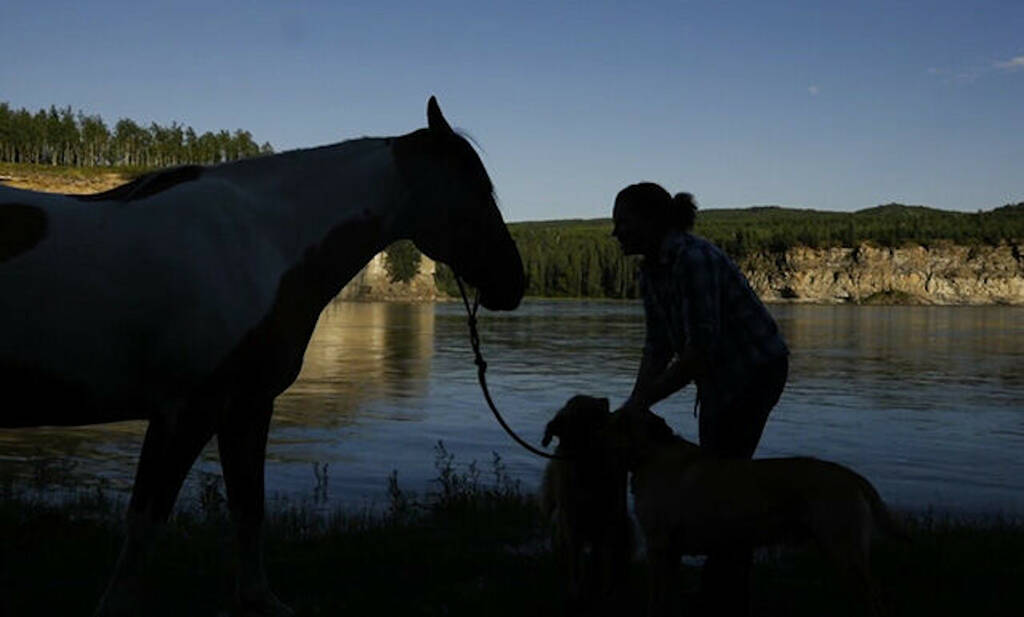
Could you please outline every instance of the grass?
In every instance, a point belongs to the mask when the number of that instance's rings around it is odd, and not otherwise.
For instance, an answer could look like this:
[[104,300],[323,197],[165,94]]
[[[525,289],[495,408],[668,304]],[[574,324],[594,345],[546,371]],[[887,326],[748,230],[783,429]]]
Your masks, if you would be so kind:
[[87,167],[81,168],[28,164],[0,163],[0,183],[9,184],[13,187],[48,192],[76,194],[101,192],[125,182],[145,171],[138,168],[116,167]]
[[[420,496],[403,490],[393,472],[381,507],[350,511],[326,508],[327,468],[317,468],[319,490],[306,500],[273,502],[267,523],[266,551],[269,575],[278,594],[303,616],[347,614],[460,615],[556,615],[562,612],[564,594],[560,570],[546,543],[547,528],[531,495],[524,492],[496,455],[487,474],[474,463],[459,471],[454,456],[439,443],[436,454],[436,489]],[[57,497],[9,484],[0,488],[0,615],[89,615],[113,566],[121,539],[123,502],[100,490],[65,492]],[[972,519],[917,515],[908,519],[913,542],[881,541],[876,546],[875,565],[893,615],[1019,615],[1024,607],[1024,524],[1018,520],[993,517]],[[198,493],[180,506],[158,544],[147,580],[148,615],[223,615],[232,589],[231,530],[218,478],[211,475]],[[760,552],[754,575],[755,615],[854,615],[859,610],[844,591],[841,580],[814,550],[786,548]],[[643,607],[645,566],[635,563],[629,587],[636,606]],[[692,564],[681,571],[680,590],[696,588],[700,571]]]
[[12,175],[21,176],[49,176],[57,178],[78,178],[82,179],[107,177],[112,174],[132,178],[148,171],[148,169],[140,166],[106,166],[80,167],[25,163],[0,162],[0,176]]

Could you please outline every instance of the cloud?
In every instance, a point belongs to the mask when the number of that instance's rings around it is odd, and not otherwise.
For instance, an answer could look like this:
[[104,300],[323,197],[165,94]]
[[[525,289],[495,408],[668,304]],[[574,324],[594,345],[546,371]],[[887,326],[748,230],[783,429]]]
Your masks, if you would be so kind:
[[1024,69],[1024,55],[1020,55],[1003,62],[996,62],[994,67],[1001,69],[1011,71]]
[[807,88],[807,89],[810,95],[813,96],[817,96],[820,92],[820,88],[816,85],[812,85]]

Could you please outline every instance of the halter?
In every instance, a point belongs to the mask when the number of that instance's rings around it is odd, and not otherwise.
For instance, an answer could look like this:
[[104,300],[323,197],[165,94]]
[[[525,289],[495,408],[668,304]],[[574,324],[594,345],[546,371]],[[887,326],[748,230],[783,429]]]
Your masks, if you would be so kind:
[[467,312],[471,346],[474,353],[478,379],[485,399],[496,420],[511,438],[525,449],[534,454],[541,457],[554,460],[570,460],[566,456],[545,452],[530,444],[517,435],[505,421],[493,401],[488,388],[485,375],[487,364],[481,353],[476,314],[479,307],[479,290],[475,295],[474,300],[471,307],[461,276],[455,276]]

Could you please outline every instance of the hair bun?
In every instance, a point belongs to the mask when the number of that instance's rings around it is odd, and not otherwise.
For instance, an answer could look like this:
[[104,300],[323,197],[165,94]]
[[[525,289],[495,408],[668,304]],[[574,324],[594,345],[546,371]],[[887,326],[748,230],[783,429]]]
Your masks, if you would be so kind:
[[697,207],[692,194],[687,192],[681,192],[676,194],[672,199],[673,212],[671,217],[677,226],[684,231],[688,231],[692,230],[695,222]]
[[679,192],[673,197],[673,201],[678,205],[693,205],[696,207],[692,194],[687,192]]

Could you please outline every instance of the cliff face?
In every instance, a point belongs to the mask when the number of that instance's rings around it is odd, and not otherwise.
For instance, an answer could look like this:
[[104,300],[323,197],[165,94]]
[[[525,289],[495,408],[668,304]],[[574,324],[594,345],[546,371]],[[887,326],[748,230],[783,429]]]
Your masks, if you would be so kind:
[[391,282],[385,263],[385,252],[376,255],[341,291],[338,297],[343,300],[384,301],[431,301],[439,299],[443,295],[438,292],[434,279],[436,264],[424,255],[420,256],[419,271],[413,278],[406,282]]
[[[1024,306],[1024,247],[1015,244],[995,247],[968,247],[964,246],[881,248],[864,245],[854,248],[815,249],[794,247],[780,253],[759,253],[740,260],[739,264],[756,292],[767,302],[923,304],[962,305],[1007,304]],[[425,256],[421,257],[419,273],[407,283],[391,283],[382,252],[376,256],[342,291],[339,297],[345,300],[390,301],[431,301],[443,298],[434,281],[435,263]]]
[[753,255],[739,262],[754,289],[764,300],[822,303],[864,302],[936,304],[1003,304],[1024,305],[1024,259],[1021,245],[1015,244],[995,247],[944,246],[927,248],[919,246],[891,249],[863,245],[853,248],[815,249],[794,247],[782,253]]

